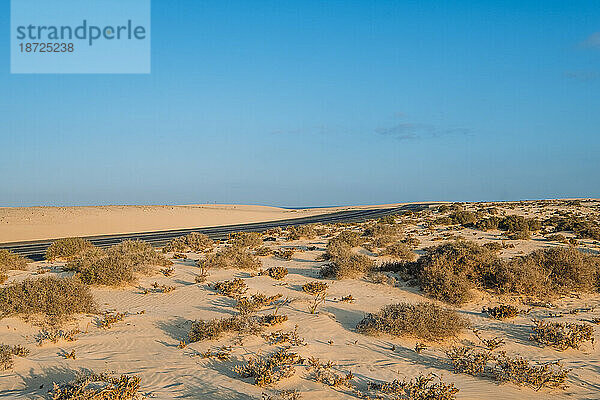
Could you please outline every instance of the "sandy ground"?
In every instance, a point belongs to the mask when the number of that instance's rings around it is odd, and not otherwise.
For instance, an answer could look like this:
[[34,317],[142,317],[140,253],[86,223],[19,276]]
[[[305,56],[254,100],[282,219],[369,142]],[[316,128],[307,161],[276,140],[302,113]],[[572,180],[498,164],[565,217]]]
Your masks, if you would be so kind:
[[[284,266],[290,270],[283,282],[237,270],[211,270],[207,283],[195,284],[194,279],[198,272],[195,262],[202,255],[190,253],[187,260],[174,260],[175,274],[169,277],[158,275],[142,278],[138,285],[147,288],[154,282],[176,286],[174,292],[143,294],[139,287],[118,289],[93,288],[94,297],[103,309],[130,313],[127,317],[108,330],[97,327],[95,316],[82,316],[70,325],[83,331],[73,343],[63,341],[36,346],[34,338],[40,328],[16,318],[2,319],[0,326],[1,341],[8,344],[24,344],[32,350],[29,356],[17,359],[13,370],[0,373],[0,399],[44,398],[53,381],[71,380],[76,371],[88,369],[140,375],[142,379],[142,391],[151,399],[260,399],[263,392],[272,393],[272,389],[263,389],[253,385],[249,379],[240,379],[231,369],[243,359],[258,353],[269,353],[277,349],[258,336],[246,336],[240,342],[231,334],[220,340],[193,343],[182,349],[177,346],[185,338],[193,320],[231,316],[233,300],[217,294],[208,283],[240,276],[249,287],[248,293],[282,294],[291,301],[278,312],[289,316],[289,321],[266,332],[278,330],[291,331],[296,326],[306,345],[292,349],[305,357],[311,356],[335,362],[335,371],[352,372],[358,385],[364,384],[365,379],[409,379],[423,373],[433,373],[461,389],[456,399],[600,399],[600,350],[589,343],[579,350],[558,351],[537,345],[529,340],[532,318],[547,318],[550,312],[566,314],[557,320],[579,322],[600,318],[600,295],[566,297],[557,301],[555,309],[536,307],[530,313],[508,321],[496,321],[482,313],[482,307],[494,305],[506,300],[482,293],[479,299],[458,309],[485,338],[502,337],[507,343],[501,348],[512,356],[518,355],[537,362],[561,361],[571,370],[567,390],[551,389],[535,390],[510,384],[499,385],[488,379],[453,373],[444,351],[453,343],[431,344],[419,354],[413,350],[417,340],[402,338],[364,336],[355,331],[356,324],[368,313],[376,311],[388,304],[401,301],[416,302],[427,300],[417,288],[407,286],[398,281],[394,284],[377,284],[358,279],[337,281],[323,280],[329,284],[327,299],[316,315],[308,312],[310,297],[300,289],[304,283],[318,278],[319,267],[325,263],[316,259],[325,249],[328,240],[322,238],[309,241],[276,241],[272,247],[294,247],[317,246],[316,250],[297,252],[291,261],[284,261],[273,256],[261,257],[263,267]],[[298,389],[303,399],[356,399],[348,389],[334,389],[314,381],[305,367],[297,367],[295,375],[276,385],[276,389]],[[417,224],[408,226],[408,232],[416,235],[421,241],[419,248],[441,243],[438,238],[448,235],[460,235],[479,242],[500,241],[499,231],[482,232],[470,229],[439,228],[432,232]],[[502,255],[508,257],[559,244],[546,241],[539,235],[534,235],[530,241],[513,241],[515,248],[506,250]],[[50,274],[66,275],[57,263],[38,262],[29,265],[29,271],[10,271],[9,283],[33,275],[38,268],[52,268]],[[199,352],[217,348],[229,344],[233,347],[231,361],[211,361],[198,356]],[[456,342],[479,342],[471,332],[465,332]],[[600,249],[597,243],[585,242],[583,246],[595,253]],[[357,300],[353,303],[342,303],[338,299],[349,294]],[[66,359],[60,354],[73,351],[77,354],[76,360]],[[540,210],[513,211],[529,215],[540,215]],[[580,308],[585,310],[577,314],[568,311]],[[597,328],[594,339],[600,338]]]
[[347,209],[382,207],[377,206],[324,208],[292,210],[274,207],[241,205],[197,205],[159,206],[101,206],[79,207],[44,207],[0,208],[0,243],[58,238],[67,237],[130,233],[227,225],[270,221],[310,216]]

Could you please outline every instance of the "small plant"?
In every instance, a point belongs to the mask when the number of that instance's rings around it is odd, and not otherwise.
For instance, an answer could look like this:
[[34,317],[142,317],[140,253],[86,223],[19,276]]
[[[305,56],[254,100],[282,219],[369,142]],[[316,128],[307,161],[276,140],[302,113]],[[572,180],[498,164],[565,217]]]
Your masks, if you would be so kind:
[[14,356],[23,357],[27,356],[29,354],[29,350],[19,345],[12,346],[4,344],[0,344],[0,370],[8,370],[12,368],[14,364]]
[[295,252],[295,250],[290,248],[282,248],[275,251],[274,254],[278,257],[282,259],[287,261],[291,260]]
[[206,321],[202,320],[197,321],[192,324],[190,331],[188,335],[191,342],[195,342],[207,340],[212,340],[220,338],[224,333],[235,332],[241,334],[246,333],[250,333],[254,334],[260,332],[263,327],[255,317],[235,315],[231,317],[220,319],[215,319]]
[[233,370],[243,378],[253,378],[255,385],[263,387],[276,383],[285,378],[291,377],[295,373],[294,366],[302,363],[302,358],[295,353],[291,352],[287,349],[283,348],[268,356],[258,356],[251,358],[243,365],[236,366]]
[[105,373],[98,374],[91,372],[78,376],[74,381],[63,384],[54,383],[51,393],[51,400],[107,400],[111,399],[118,400],[137,400],[143,398],[139,393],[141,380],[138,376],[123,375],[115,377]]
[[346,374],[337,373],[333,369],[334,364],[332,362],[322,363],[317,359],[312,358],[309,368],[314,370],[314,377],[315,381],[331,387],[351,387],[351,382],[354,377],[351,371]]
[[229,297],[236,298],[241,296],[247,291],[247,286],[244,281],[240,278],[234,278],[236,279],[226,281],[216,282],[213,286],[214,289],[221,294]]
[[473,333],[488,350],[493,351],[504,345],[505,343],[504,339],[496,337],[494,338],[488,339],[481,337],[478,330],[474,329],[473,328]]
[[223,346],[215,350],[209,350],[205,352],[200,353],[200,356],[205,359],[216,359],[222,361],[227,361],[230,359],[231,355],[232,347],[230,346]]
[[542,320],[534,320],[533,334],[529,338],[547,346],[552,346],[558,350],[563,351],[569,348],[579,349],[584,342],[589,341],[594,342],[593,333],[594,331],[592,326],[584,324],[566,323],[549,323]]
[[233,247],[243,248],[248,249],[253,249],[257,248],[263,244],[261,233],[257,232],[239,232],[234,234],[230,235],[230,242]]
[[273,303],[283,296],[279,294],[272,296],[268,296],[262,293],[258,293],[248,297],[242,297],[237,300],[235,307],[242,315],[246,315],[251,314]]
[[305,345],[304,339],[299,336],[297,332],[298,325],[296,325],[293,331],[285,332],[280,330],[267,335],[263,335],[263,338],[271,345],[278,345],[287,343],[292,346],[301,346]]
[[391,382],[368,382],[368,388],[369,392],[373,392],[380,398],[394,400],[404,399],[411,400],[454,400],[459,390],[452,383],[447,384],[439,378],[429,375],[421,375],[409,381],[403,380],[395,380]]
[[266,246],[262,246],[257,249],[254,254],[257,256],[261,257],[262,256],[268,256],[272,254],[273,254],[273,249],[270,247]]
[[316,294],[315,294],[313,299],[311,303],[309,304],[308,309],[311,314],[315,314],[319,306],[325,302],[326,291],[325,293],[324,291]]
[[164,276],[168,277],[172,276],[175,270],[174,269],[172,266],[169,266],[169,267],[161,269],[160,271]]
[[76,359],[76,355],[75,350],[73,350],[70,352],[63,351],[61,354],[65,359],[71,359],[75,360]]
[[312,295],[315,296],[326,291],[328,287],[327,283],[323,282],[316,281],[312,281],[307,283],[302,286],[303,291]]
[[76,329],[66,330],[53,329],[47,330],[45,329],[40,331],[36,337],[37,345],[42,346],[46,340],[54,344],[55,344],[62,340],[70,342],[77,340],[76,334],[77,335],[82,332],[79,329],[75,328]]
[[126,314],[127,313],[122,313],[116,312],[112,313],[107,311],[102,318],[98,320],[98,326],[104,329],[110,329],[112,326],[114,324],[121,321],[125,318]]
[[259,272],[259,275],[265,275],[269,276],[274,279],[279,280],[283,279],[288,273],[288,269],[284,267],[280,266],[276,266],[278,267],[271,267],[266,270],[262,271]]
[[455,311],[441,307],[433,303],[421,303],[417,304],[399,303],[386,306],[377,313],[367,315],[357,326],[358,332],[365,334],[378,334],[385,333],[394,336],[409,336],[432,341],[438,341],[457,336],[462,330],[468,326],[468,321]]
[[481,312],[488,314],[491,317],[495,319],[502,320],[513,318],[519,315],[520,313],[519,309],[514,306],[510,305],[505,305],[503,304],[498,306],[486,308],[484,307]]
[[260,260],[243,247],[233,246],[231,247],[225,247],[218,252],[209,256],[205,259],[198,262],[198,266],[203,267],[207,270],[211,268],[224,269],[234,269],[234,268],[246,270],[256,270],[260,268],[261,264]]
[[88,250],[94,247],[91,242],[82,238],[65,238],[56,240],[48,247],[45,254],[45,258],[49,261],[62,260],[69,261],[74,259],[80,255],[86,250]]
[[159,282],[155,282],[150,286],[152,286],[155,292],[162,293],[168,293],[173,291],[177,288],[174,286],[173,286],[162,284],[157,283]]
[[272,313],[274,314],[269,314],[260,316],[258,317],[258,321],[261,325],[268,326],[274,326],[282,323],[287,321],[288,320],[288,316],[287,315],[283,315]]
[[410,246],[404,243],[400,242],[395,243],[390,245],[386,247],[382,253],[382,255],[386,255],[398,260],[403,261],[414,261],[417,257],[415,253],[412,250]]
[[340,303],[341,302],[353,303],[355,300],[351,294],[344,296],[340,299]]

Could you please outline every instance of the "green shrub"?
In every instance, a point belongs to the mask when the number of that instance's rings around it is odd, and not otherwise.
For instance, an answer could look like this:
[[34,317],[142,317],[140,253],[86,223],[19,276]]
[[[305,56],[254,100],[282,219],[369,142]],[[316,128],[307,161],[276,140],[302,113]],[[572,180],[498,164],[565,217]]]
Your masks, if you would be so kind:
[[428,302],[418,304],[400,303],[386,306],[377,313],[367,315],[357,326],[358,332],[366,334],[378,334],[383,333],[401,337],[405,336],[434,341],[438,341],[457,336],[462,330],[468,326],[468,320],[463,317],[455,311]]
[[0,249],[0,273],[5,271],[12,270],[25,270],[28,263],[27,259],[17,254],[15,254],[7,250]]
[[72,260],[80,255],[84,251],[94,247],[89,241],[82,238],[65,238],[63,239],[59,239],[55,241],[47,248],[45,258],[50,261],[61,260],[65,260],[67,261]]
[[58,278],[50,277],[30,278],[18,283],[14,283],[0,289],[0,318],[16,315],[28,317],[38,314],[45,315],[52,322],[60,323],[72,315],[78,313],[91,313],[96,311],[96,305],[88,286],[72,278]]

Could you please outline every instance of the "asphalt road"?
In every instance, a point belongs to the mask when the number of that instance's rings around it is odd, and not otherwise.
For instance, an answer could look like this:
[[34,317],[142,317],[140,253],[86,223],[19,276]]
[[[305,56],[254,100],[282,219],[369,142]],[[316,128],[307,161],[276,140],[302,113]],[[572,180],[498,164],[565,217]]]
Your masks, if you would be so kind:
[[[124,234],[95,236],[84,237],[96,246],[101,247],[108,247],[126,240],[143,240],[156,247],[163,246],[175,237],[183,236],[192,232],[199,232],[207,235],[213,239],[225,239],[232,233],[243,231],[263,231],[270,228],[300,225],[315,223],[360,222],[392,214],[397,214],[412,210],[416,211],[427,207],[436,203],[410,204],[392,208],[386,208],[344,211],[307,217],[266,222],[210,227]],[[14,253],[22,255],[36,261],[43,260],[45,252],[55,239],[24,242],[17,242],[0,244],[0,249],[7,249]]]

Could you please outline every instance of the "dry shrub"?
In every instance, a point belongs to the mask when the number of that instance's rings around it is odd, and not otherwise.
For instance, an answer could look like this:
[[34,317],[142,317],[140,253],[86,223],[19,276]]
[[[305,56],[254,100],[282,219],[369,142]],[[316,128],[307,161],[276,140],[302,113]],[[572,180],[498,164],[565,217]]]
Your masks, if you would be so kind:
[[226,281],[216,282],[213,286],[213,288],[223,295],[230,297],[236,298],[240,296],[246,292],[247,286],[244,281],[240,278],[234,278],[236,279]]
[[566,244],[568,243],[568,238],[561,234],[551,234],[546,236],[545,235],[545,239],[550,241],[554,241]]
[[368,315],[357,325],[357,329],[360,333],[373,335],[383,333],[401,337],[405,336],[414,337],[431,341],[438,341],[457,336],[468,324],[468,320],[463,317],[455,311],[441,307],[433,303],[421,303],[417,304],[399,303],[386,306],[377,313]]
[[263,387],[276,383],[283,379],[295,375],[294,366],[303,363],[302,359],[298,354],[291,352],[287,349],[283,348],[268,356],[257,356],[249,359],[244,365],[236,366],[233,370],[243,378],[253,378],[255,385]]
[[447,384],[441,378],[430,375],[421,375],[409,381],[403,380],[395,380],[391,382],[368,382],[368,390],[375,393],[378,399],[389,400],[455,400],[459,389],[455,387],[453,383]]
[[245,248],[237,246],[230,247],[225,247],[218,252],[209,256],[205,259],[198,262],[199,266],[203,267],[207,270],[211,268],[224,269],[232,269],[234,268],[248,270],[256,270],[262,265],[259,259],[253,255]]
[[529,386],[537,390],[544,387],[555,388],[563,388],[569,371],[563,368],[559,362],[534,365],[521,357],[511,358],[505,352],[493,353],[489,351],[480,351],[470,347],[462,346],[452,348],[446,353],[453,365],[455,373],[460,373],[491,378],[499,382],[510,382],[518,385]]
[[271,247],[265,246],[261,246],[263,247],[259,247],[255,252],[255,255],[258,256],[268,256],[272,254],[273,254],[273,250]]
[[315,239],[318,235],[318,231],[313,223],[305,225],[292,226],[287,229],[288,232],[287,237],[288,240],[298,240],[303,238],[310,239]]
[[328,289],[328,287],[327,283],[323,282],[316,281],[312,281],[307,283],[302,286],[303,291],[310,294],[315,296],[324,292]]
[[155,271],[156,267],[168,266],[173,263],[157,252],[148,244],[142,241],[129,241],[124,241],[105,250],[97,248],[92,248],[85,251],[76,259],[67,264],[66,269],[76,271],[80,280],[85,283],[94,285],[117,286],[135,283],[139,274],[149,275]]
[[280,266],[276,266],[278,267],[271,267],[266,270],[259,273],[259,275],[266,275],[274,279],[279,280],[283,279],[288,273],[288,269],[284,267]]
[[253,249],[257,248],[262,245],[263,241],[262,238],[262,234],[258,232],[238,232],[230,236],[230,242],[232,246],[237,247],[249,249]]
[[257,317],[257,319],[260,324],[264,326],[274,326],[282,323],[287,321],[288,320],[288,316],[286,315],[282,315],[273,313],[273,314],[262,315],[262,316]]
[[404,243],[400,242],[395,243],[390,245],[386,247],[382,254],[382,255],[386,255],[390,256],[395,259],[402,261],[414,261],[417,257],[415,253],[412,250],[410,246]]
[[298,326],[296,325],[293,331],[287,332],[280,330],[271,333],[267,335],[263,335],[263,338],[271,345],[280,345],[286,343],[292,346],[302,346],[306,344],[303,338],[299,337],[297,330]]
[[67,261],[72,260],[80,255],[84,251],[94,247],[91,242],[82,238],[66,238],[62,239],[59,239],[53,242],[47,249],[45,254],[45,258],[50,261],[59,260],[65,260]]
[[14,283],[0,289],[0,318],[15,315],[27,317],[39,314],[46,316],[51,323],[60,323],[77,313],[92,313],[96,311],[96,305],[88,286],[72,278],[58,278],[50,277],[30,278],[18,283]]
[[274,254],[278,257],[282,259],[287,261],[291,260],[295,252],[295,250],[290,248],[282,248],[275,251]]
[[432,297],[453,304],[462,304],[469,300],[472,296],[471,290],[478,286],[486,287],[492,284],[494,274],[501,263],[495,252],[471,242],[463,241],[456,241],[425,249],[427,253],[419,259],[414,266],[412,271],[418,280],[422,290]]
[[224,334],[234,332],[239,334],[243,334],[247,333],[252,334],[260,333],[262,327],[257,318],[250,316],[235,315],[227,318],[218,319],[214,319],[206,321],[202,320],[196,321],[192,324],[189,334],[188,334],[190,342],[196,342],[206,340],[212,340],[220,338]]
[[481,312],[487,313],[491,317],[498,320],[503,320],[513,318],[519,315],[520,311],[517,307],[510,305],[505,305],[503,304],[498,306],[486,308],[484,307]]
[[5,271],[12,270],[25,270],[28,263],[27,259],[17,254],[15,254],[7,250],[0,249],[0,273]]
[[[397,240],[402,231],[402,226],[398,224],[377,223],[373,225],[366,228],[364,232],[364,236],[371,238],[372,243],[376,247],[383,247]],[[353,245],[355,246],[361,243],[358,243]]]
[[279,294],[272,296],[268,296],[262,293],[258,293],[248,297],[242,297],[237,300],[235,307],[241,315],[246,315],[254,313],[267,306],[272,304],[283,296]]
[[12,368],[14,364],[14,356],[23,357],[28,355],[30,351],[26,348],[19,345],[12,346],[4,344],[0,344],[0,371],[8,370]]
[[204,234],[196,232],[189,233],[190,234],[172,239],[163,249],[163,253],[170,252],[200,252],[212,249],[214,241]]
[[473,224],[477,221],[477,217],[474,213],[469,211],[460,210],[451,214],[449,217],[452,220],[453,224],[457,224],[465,226],[472,224]]
[[545,298],[550,298],[573,291],[582,292],[592,292],[598,290],[598,276],[600,269],[600,257],[586,254],[572,247],[567,248],[553,248],[537,250],[523,257],[518,257],[505,264],[498,275],[498,282],[502,291]]
[[93,372],[89,372],[81,375],[71,382],[60,385],[54,383],[51,393],[51,400],[133,400],[142,399],[143,397],[139,392],[141,380],[138,376],[122,375],[117,378],[106,373],[97,374]]
[[594,331],[592,326],[584,324],[568,323],[549,323],[542,320],[534,320],[533,334],[529,338],[547,346],[551,346],[558,350],[563,351],[569,348],[579,349],[584,342],[589,341],[593,342],[594,338],[593,335]]
[[373,261],[367,256],[360,254],[351,253],[346,256],[332,258],[330,264],[323,266],[320,271],[321,276],[326,278],[341,279],[349,279],[359,277],[372,270],[375,266]]

